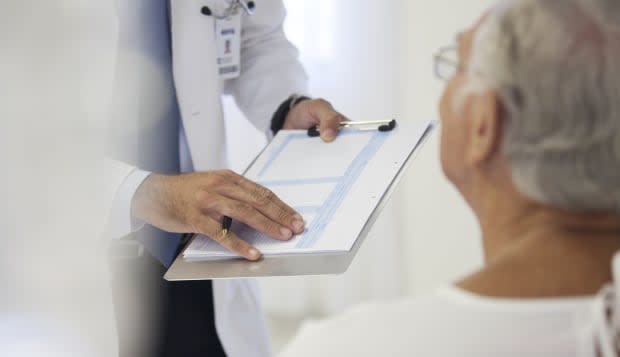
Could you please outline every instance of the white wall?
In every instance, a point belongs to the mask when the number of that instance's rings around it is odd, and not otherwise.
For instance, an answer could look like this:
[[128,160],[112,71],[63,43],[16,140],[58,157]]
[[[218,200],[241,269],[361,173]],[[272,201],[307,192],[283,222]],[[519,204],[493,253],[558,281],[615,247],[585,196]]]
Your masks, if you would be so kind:
[[[419,121],[438,118],[437,105],[444,83],[434,77],[432,57],[437,48],[453,43],[456,33],[473,23],[492,1],[488,0],[454,1],[442,0],[425,1],[383,0],[319,0],[309,1],[287,0],[289,13],[286,28],[290,38],[299,48],[311,80],[312,94],[325,97],[347,116],[357,120],[395,117],[401,121]],[[357,302],[417,294],[426,291],[440,283],[451,280],[475,268],[481,260],[478,228],[470,211],[458,194],[444,178],[438,163],[438,131],[425,146],[407,173],[390,204],[363,246],[348,272],[338,277],[308,277],[261,279],[266,310],[271,316],[301,319],[310,315],[329,315]],[[248,148],[231,148],[235,156],[235,167],[241,170],[263,142],[252,133],[248,137]],[[237,125],[243,125],[237,113],[228,101],[227,111]]]
[[[440,169],[438,143],[439,135],[435,135],[422,152],[403,181],[400,204],[403,223],[401,229],[409,239],[404,242],[404,249],[407,253],[408,291],[413,294],[426,291],[440,282],[454,279],[479,265],[481,261],[479,231],[474,216],[454,188],[445,179]],[[401,56],[402,79],[399,83],[399,94],[398,109],[401,117],[414,119],[425,118],[438,118],[437,105],[445,84],[434,77],[432,56],[439,47],[454,43],[456,34],[471,25],[495,1],[487,0],[453,1],[447,0],[420,1],[395,1],[403,6],[399,21],[402,27],[403,52]]]

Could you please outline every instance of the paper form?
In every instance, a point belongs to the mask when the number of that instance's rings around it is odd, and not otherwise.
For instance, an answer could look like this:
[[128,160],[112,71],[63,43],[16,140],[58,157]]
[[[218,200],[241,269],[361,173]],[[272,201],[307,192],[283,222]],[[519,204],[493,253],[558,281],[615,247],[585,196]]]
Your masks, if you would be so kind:
[[[306,131],[280,131],[246,172],[246,177],[270,189],[301,214],[306,223],[306,231],[285,242],[270,238],[238,222],[234,222],[231,228],[238,236],[255,246],[265,255],[349,251],[372,213],[404,163],[423,136],[430,123],[420,125],[400,124],[391,132],[363,131],[352,129],[343,129],[335,141],[326,144],[318,137],[308,137]],[[205,259],[212,258],[237,257],[235,253],[228,252],[216,242],[205,236],[197,236],[184,252],[184,257]]]

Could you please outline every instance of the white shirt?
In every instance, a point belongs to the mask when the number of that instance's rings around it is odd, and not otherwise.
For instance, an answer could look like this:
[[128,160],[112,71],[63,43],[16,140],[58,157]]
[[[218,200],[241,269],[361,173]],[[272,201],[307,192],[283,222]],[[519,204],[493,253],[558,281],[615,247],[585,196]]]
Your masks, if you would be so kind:
[[591,310],[594,297],[551,299],[509,299],[482,297],[453,286],[445,286],[431,294],[417,298],[411,298],[389,303],[360,305],[332,319],[304,324],[296,338],[286,347],[282,356],[302,357],[307,356],[427,356],[511,356],[518,357],[583,356],[584,339],[591,338],[590,330]]

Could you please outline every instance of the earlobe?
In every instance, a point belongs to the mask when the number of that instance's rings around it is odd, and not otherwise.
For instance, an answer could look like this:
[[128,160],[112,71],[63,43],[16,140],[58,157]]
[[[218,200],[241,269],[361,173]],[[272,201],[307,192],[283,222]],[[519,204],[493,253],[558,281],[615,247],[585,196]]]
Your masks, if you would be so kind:
[[501,137],[501,114],[499,100],[494,90],[489,89],[478,95],[472,102],[472,113],[470,129],[470,137],[469,146],[467,154],[467,160],[471,165],[476,166],[489,161],[496,156],[499,152]]

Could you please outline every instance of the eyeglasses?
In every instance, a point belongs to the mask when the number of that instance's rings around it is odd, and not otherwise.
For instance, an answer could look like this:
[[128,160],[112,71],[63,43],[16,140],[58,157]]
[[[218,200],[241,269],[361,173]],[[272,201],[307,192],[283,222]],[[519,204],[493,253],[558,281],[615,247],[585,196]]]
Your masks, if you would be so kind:
[[459,61],[458,46],[447,46],[439,49],[434,56],[434,65],[435,75],[440,79],[447,81],[451,79],[458,73],[459,69]]

